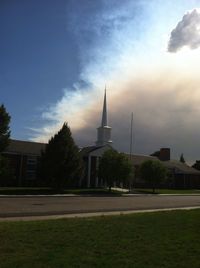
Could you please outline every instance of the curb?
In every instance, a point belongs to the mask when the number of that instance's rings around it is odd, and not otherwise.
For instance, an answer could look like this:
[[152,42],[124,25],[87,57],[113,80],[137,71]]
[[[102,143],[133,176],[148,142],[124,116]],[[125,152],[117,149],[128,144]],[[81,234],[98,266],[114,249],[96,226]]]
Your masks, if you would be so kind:
[[189,210],[200,209],[200,206],[196,206],[194,207],[181,207],[171,208],[153,209],[135,210],[123,211],[119,211],[101,212],[81,213],[68,214],[58,215],[50,215],[40,216],[36,216],[10,217],[0,218],[0,222],[5,222],[12,221],[10,222],[17,221],[32,221],[51,220],[65,219],[74,218],[83,218],[96,217],[109,216],[124,215],[142,213],[148,213],[159,212],[170,211],[185,210]]
[[[105,195],[85,194],[58,194],[46,195],[43,194],[39,195],[0,195],[0,198],[18,198],[35,197],[97,197],[115,197],[115,195],[111,195],[107,194]],[[161,194],[143,193],[124,193],[118,196],[116,195],[118,197],[127,197],[147,196],[200,196],[200,194]]]

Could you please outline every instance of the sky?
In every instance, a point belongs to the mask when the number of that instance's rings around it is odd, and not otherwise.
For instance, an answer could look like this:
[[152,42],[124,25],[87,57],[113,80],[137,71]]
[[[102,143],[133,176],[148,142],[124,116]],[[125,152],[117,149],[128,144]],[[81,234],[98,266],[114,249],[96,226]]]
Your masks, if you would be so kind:
[[107,89],[108,120],[112,130],[113,147],[124,152],[129,152],[131,115],[133,111],[133,153],[149,155],[163,147],[171,147],[172,158],[178,159],[182,153],[188,163],[193,163],[196,159],[200,159],[200,7],[200,0],[94,0],[39,0],[0,0],[0,103],[4,103],[11,117],[10,125],[12,138],[45,142],[61,128],[63,123],[67,122],[71,129],[74,138],[78,146],[82,147],[95,144],[96,138],[96,128],[100,125],[105,85]]

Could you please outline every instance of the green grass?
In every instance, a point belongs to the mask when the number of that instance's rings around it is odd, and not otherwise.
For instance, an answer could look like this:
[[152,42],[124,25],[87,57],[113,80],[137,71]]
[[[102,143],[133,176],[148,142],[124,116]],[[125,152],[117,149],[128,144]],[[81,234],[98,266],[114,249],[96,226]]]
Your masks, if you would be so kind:
[[199,268],[200,266],[200,225],[199,221],[200,217],[200,210],[193,210],[191,211],[179,211],[152,213],[147,213],[122,216],[59,220],[31,222],[5,222],[0,223],[0,268],[38,268],[87,267],[122,267],[145,268]]
[[[200,194],[200,189],[156,189],[155,194]],[[152,194],[152,189],[141,189],[143,188],[137,189],[138,188],[134,189],[133,188],[133,193],[148,193]]]

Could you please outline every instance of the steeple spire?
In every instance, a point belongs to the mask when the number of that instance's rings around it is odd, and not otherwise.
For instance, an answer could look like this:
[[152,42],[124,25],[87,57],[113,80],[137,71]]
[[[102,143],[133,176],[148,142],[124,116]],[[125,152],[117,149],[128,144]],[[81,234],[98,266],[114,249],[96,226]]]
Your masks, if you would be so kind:
[[101,125],[102,127],[107,126],[107,110],[106,95],[106,86],[105,86],[104,101],[103,106],[102,121]]
[[111,127],[108,126],[107,117],[107,108],[106,91],[106,86],[105,89],[104,98],[103,107],[102,118],[101,125],[98,129],[97,127],[97,138],[96,145],[99,146],[109,145],[112,144],[111,135]]

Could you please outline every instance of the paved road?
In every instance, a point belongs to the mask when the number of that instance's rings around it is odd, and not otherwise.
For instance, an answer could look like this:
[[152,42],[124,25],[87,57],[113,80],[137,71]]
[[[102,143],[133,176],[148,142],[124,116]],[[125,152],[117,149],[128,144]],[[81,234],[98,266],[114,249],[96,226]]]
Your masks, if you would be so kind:
[[10,197],[12,198],[4,197],[0,197],[0,218],[9,217],[33,216],[50,215],[57,215],[78,213],[99,212],[117,211],[142,210],[169,208],[194,207],[200,207],[200,196],[150,196],[146,195],[140,196],[104,197],[91,197],[86,196],[82,197],[73,196],[61,197],[57,196],[33,197]]

